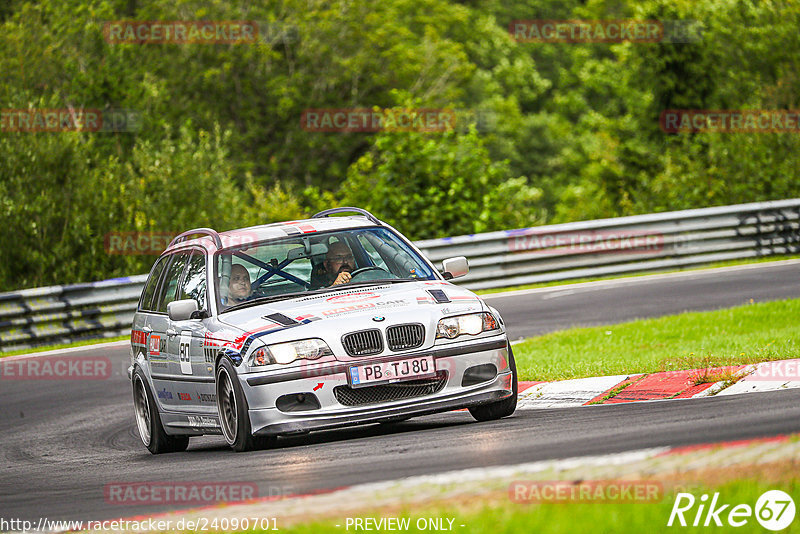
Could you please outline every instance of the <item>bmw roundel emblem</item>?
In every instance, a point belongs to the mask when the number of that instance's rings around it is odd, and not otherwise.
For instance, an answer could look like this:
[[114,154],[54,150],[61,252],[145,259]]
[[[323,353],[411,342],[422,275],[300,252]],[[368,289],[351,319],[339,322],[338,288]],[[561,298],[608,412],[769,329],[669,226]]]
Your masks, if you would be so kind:
[[374,318],[373,316],[373,321],[377,322],[381,322],[385,320],[385,317],[381,316],[375,316]]

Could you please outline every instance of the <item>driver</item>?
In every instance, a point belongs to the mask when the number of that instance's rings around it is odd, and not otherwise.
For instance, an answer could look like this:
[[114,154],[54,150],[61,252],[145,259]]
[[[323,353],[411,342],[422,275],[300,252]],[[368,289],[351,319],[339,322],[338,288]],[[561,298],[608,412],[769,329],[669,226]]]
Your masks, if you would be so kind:
[[355,267],[355,262],[354,257],[349,247],[341,240],[330,245],[325,259],[323,263],[325,270],[321,275],[322,286],[325,287],[334,285],[338,285],[350,282],[351,278],[351,273]]
[[231,273],[228,291],[228,305],[231,306],[246,301],[251,293],[251,283],[249,273],[243,265],[235,264],[231,268]]

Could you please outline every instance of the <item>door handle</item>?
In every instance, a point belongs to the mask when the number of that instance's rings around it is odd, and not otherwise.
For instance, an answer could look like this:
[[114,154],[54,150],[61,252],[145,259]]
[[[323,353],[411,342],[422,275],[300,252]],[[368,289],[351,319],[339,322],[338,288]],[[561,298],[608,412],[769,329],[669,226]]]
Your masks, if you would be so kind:
[[177,335],[178,333],[175,329],[171,328],[166,329],[166,333],[169,337],[173,337]]

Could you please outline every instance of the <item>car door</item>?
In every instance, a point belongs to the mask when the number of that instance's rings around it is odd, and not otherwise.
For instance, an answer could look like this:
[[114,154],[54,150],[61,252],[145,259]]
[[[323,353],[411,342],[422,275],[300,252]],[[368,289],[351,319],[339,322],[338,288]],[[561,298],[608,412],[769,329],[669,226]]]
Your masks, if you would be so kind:
[[167,305],[177,299],[181,279],[191,251],[180,251],[170,255],[155,301],[155,310],[151,317],[150,327],[152,328],[151,339],[155,337],[159,338],[159,349],[157,357],[151,352],[150,360],[152,369],[151,374],[160,405],[170,411],[177,411],[186,400],[182,400],[181,393],[185,393],[182,382],[178,380],[181,376],[179,355],[180,345],[180,337],[178,333],[172,326],[167,314]]
[[[172,330],[179,334],[178,355],[180,375],[177,380],[182,386],[179,396],[179,410],[207,414],[217,414],[216,404],[213,361],[207,361],[204,347],[207,319],[189,319],[182,321],[170,321]],[[193,299],[198,303],[198,310],[208,310],[207,289],[207,265],[205,252],[201,249],[193,249],[185,268],[178,295],[180,300]]]
[[[154,354],[157,368],[160,345],[160,337],[153,334],[152,321],[155,310],[155,301],[164,270],[168,262],[169,258],[165,256],[159,258],[152,269],[141,295],[134,318],[132,329],[132,337],[133,353],[135,358],[141,356],[150,363],[150,355]],[[152,364],[149,370],[153,370]]]

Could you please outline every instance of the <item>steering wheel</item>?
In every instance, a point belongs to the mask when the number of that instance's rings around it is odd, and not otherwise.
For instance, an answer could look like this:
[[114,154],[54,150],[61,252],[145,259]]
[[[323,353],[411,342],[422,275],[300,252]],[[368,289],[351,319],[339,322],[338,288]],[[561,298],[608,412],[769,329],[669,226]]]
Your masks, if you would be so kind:
[[355,270],[350,273],[351,275],[351,280],[357,276],[361,274],[372,270],[376,270],[385,272],[389,273],[386,270],[380,267],[374,266],[366,266],[368,267],[363,267]]

